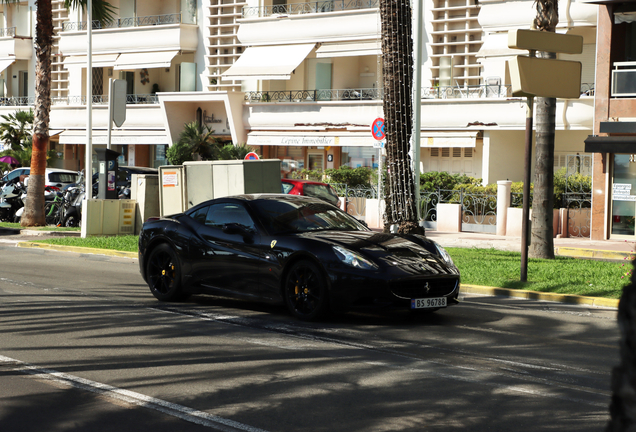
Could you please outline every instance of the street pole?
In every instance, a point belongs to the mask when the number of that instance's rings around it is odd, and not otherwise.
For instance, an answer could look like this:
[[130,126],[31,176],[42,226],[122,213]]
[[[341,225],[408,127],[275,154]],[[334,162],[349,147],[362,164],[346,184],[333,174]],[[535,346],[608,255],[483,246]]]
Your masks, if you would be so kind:
[[[525,142],[524,177],[523,194],[522,228],[521,239],[521,258],[520,281],[527,282],[528,252],[528,232],[529,222],[530,200],[531,171],[532,149],[533,121],[533,114],[534,96],[527,96],[526,101],[526,119]],[[535,51],[530,49],[529,57],[535,57]]]
[[85,177],[85,194],[82,206],[81,229],[81,237],[86,239],[87,235],[88,207],[88,199],[92,199],[92,106],[92,0],[87,0],[87,68],[86,77],[87,89],[86,87],[87,103],[86,114],[87,118],[86,131]]

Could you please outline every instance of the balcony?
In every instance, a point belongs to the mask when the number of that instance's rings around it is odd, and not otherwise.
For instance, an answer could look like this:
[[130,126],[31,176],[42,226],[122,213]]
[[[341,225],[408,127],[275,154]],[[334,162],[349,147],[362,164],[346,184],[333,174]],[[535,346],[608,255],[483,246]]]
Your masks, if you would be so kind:
[[[182,23],[181,14],[169,14],[139,17],[119,18],[110,23],[103,23],[95,20],[92,25],[92,47],[94,54],[104,54],[129,52],[133,53],[163,51],[173,51],[192,52],[196,51],[198,43],[197,34],[198,25]],[[80,55],[86,55],[86,22],[65,22],[63,26],[60,42],[60,50],[65,56]]]
[[367,6],[360,8],[347,8],[349,4],[354,5],[360,3],[353,0],[349,3],[339,0],[332,3],[334,7],[321,7],[330,2],[318,2],[276,6],[294,13],[284,14],[273,13],[275,7],[249,8],[243,10],[245,18],[238,20],[239,26],[237,36],[242,45],[251,46],[289,44],[292,40],[296,43],[342,42],[378,40],[379,9],[377,7],[377,0],[365,0],[361,3]]
[[257,7],[244,7],[242,11],[242,18],[262,18],[262,17],[300,14],[334,12],[361,9],[370,9],[379,7],[379,0],[328,0],[324,1],[308,2],[302,3],[277,5]]
[[10,27],[8,28],[0,28],[0,59],[27,60],[32,58],[32,48],[33,42],[31,37],[22,37],[20,36],[16,37],[16,27]]

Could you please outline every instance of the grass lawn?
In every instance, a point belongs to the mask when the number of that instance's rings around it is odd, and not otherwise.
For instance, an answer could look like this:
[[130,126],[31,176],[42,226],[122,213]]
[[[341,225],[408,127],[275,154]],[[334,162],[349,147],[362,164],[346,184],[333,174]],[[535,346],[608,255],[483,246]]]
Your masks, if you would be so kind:
[[138,235],[124,235],[122,236],[96,237],[81,238],[77,237],[62,237],[43,240],[35,240],[32,242],[69,246],[85,247],[92,248],[116,250],[121,251],[134,252],[138,251]]
[[628,283],[629,278],[626,274],[631,270],[632,266],[631,262],[620,263],[558,257],[554,260],[528,259],[528,282],[524,283],[519,281],[521,264],[520,253],[502,251],[494,249],[480,249],[446,248],[461,272],[462,283],[514,289],[522,289],[536,291],[610,298],[620,298],[623,286]]
[[[35,230],[56,231],[79,231],[82,229],[79,227],[57,227],[50,225],[52,226],[36,227],[30,227],[25,229]],[[19,223],[0,222],[0,227],[6,228],[19,229],[23,229]]]
[[[557,293],[613,298],[620,298],[623,286],[629,279],[625,274],[633,268],[630,262],[620,263],[558,257],[554,260],[528,259],[528,282],[522,284],[519,280],[520,272],[520,254],[493,249],[459,248],[446,248],[461,272],[462,283],[476,285]],[[63,237],[37,241],[44,243],[136,252],[138,237],[133,235],[125,236],[79,238],[75,237]]]

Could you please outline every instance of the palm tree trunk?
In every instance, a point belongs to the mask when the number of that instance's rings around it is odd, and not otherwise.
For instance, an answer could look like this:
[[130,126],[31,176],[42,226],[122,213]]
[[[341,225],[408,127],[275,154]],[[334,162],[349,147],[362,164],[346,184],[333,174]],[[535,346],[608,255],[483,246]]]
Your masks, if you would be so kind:
[[[531,245],[529,249],[529,256],[535,258],[554,259],[553,222],[554,194],[554,154],[556,98],[535,98],[536,126],[535,130],[536,136],[536,158],[534,188],[532,204],[532,232]],[[556,53],[542,53],[544,58],[556,58]]]
[[422,232],[417,222],[417,214],[414,182],[409,151],[412,132],[412,117],[413,113],[412,94],[413,67],[412,14],[409,0],[381,0],[380,9],[382,32],[382,59],[384,94],[383,106],[385,121],[388,183],[385,201],[386,205],[385,223],[390,225],[399,224],[398,232]]
[[35,97],[33,145],[30,176],[28,185],[27,200],[24,213],[21,219],[21,226],[41,226],[45,224],[44,209],[44,189],[45,181],[46,157],[49,141],[49,125],[51,102],[50,92],[51,88],[51,54],[53,43],[53,28],[51,0],[37,0],[35,51],[36,56],[35,73]]
[[[556,98],[536,98],[536,157],[534,191],[532,205],[532,221],[531,246],[529,250],[529,256],[535,258],[554,259],[553,229],[554,175],[554,147],[556,102]],[[535,28],[542,31],[555,32],[559,20],[558,13],[558,0],[535,0],[537,14],[533,24]],[[543,58],[556,58],[555,53],[541,53]]]

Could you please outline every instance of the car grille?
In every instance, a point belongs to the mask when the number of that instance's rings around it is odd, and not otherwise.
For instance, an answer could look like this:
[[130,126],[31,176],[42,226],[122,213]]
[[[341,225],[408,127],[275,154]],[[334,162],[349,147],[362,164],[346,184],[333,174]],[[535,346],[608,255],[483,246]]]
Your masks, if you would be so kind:
[[406,281],[394,282],[391,286],[391,290],[394,295],[398,297],[407,299],[433,297],[438,296],[444,296],[452,293],[458,284],[458,280],[453,278],[454,279],[447,279],[431,280],[421,279],[410,281]]

